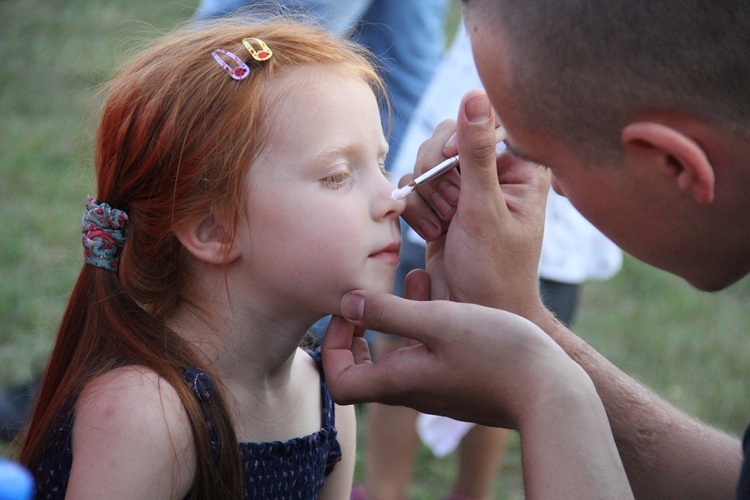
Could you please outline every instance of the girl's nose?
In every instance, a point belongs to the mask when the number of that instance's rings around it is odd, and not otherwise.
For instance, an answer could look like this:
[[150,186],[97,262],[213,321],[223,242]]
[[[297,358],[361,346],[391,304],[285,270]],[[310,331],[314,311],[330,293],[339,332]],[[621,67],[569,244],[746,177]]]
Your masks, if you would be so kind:
[[399,217],[404,211],[406,207],[406,199],[395,200],[390,197],[396,186],[383,176],[378,184],[377,195],[373,203],[376,217],[380,218]]

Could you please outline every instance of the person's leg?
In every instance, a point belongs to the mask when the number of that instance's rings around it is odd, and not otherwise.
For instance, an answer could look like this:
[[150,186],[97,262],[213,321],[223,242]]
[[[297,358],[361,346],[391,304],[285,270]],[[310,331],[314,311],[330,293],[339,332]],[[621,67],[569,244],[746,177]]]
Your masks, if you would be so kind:
[[197,9],[193,16],[193,20],[198,21],[202,21],[227,16],[235,12],[239,9],[252,3],[246,0],[201,0]]
[[492,499],[492,488],[500,470],[509,431],[505,429],[475,425],[462,439],[458,451],[458,467],[456,479],[452,487],[450,498],[457,500],[462,499]]
[[[408,487],[411,477],[414,458],[420,443],[416,428],[417,411],[406,407],[392,406],[375,403],[371,403],[367,405],[366,426],[366,438],[364,466],[364,481],[363,485],[368,500],[395,500],[407,497]],[[402,338],[378,333],[373,340],[374,353],[378,358],[403,346]]]
[[324,26],[331,32],[341,35],[348,35],[360,20],[369,6],[378,0],[284,0],[283,3],[290,5],[297,5],[301,4],[305,5],[309,15]]
[[247,8],[249,13],[266,14],[272,15],[282,11],[305,15],[319,23],[328,30],[339,35],[345,35],[354,27],[361,18],[367,8],[374,0],[201,0],[198,8],[192,18],[197,21],[211,19],[233,15]]

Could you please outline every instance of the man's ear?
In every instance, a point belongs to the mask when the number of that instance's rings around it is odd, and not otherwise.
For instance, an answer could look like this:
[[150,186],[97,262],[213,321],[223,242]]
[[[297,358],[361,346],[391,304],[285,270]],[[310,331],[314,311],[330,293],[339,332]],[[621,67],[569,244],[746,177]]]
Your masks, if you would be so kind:
[[695,201],[700,204],[710,204],[714,198],[715,177],[713,167],[702,147],[690,136],[670,126],[654,122],[635,122],[627,125],[622,132],[622,140],[627,148],[636,148],[640,154],[647,154],[667,175],[672,176],[678,189],[689,192]]
[[210,215],[204,218],[185,223],[175,229],[175,235],[188,252],[200,261],[211,264],[219,264],[230,263],[239,257],[239,252],[227,227],[220,217]]

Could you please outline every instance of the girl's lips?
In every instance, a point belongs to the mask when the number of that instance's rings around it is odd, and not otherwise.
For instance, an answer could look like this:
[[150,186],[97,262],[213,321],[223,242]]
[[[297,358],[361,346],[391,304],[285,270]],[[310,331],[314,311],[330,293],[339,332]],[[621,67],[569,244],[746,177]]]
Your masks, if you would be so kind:
[[370,255],[370,257],[384,262],[390,264],[398,264],[399,260],[400,242],[395,242],[388,245],[382,249]]

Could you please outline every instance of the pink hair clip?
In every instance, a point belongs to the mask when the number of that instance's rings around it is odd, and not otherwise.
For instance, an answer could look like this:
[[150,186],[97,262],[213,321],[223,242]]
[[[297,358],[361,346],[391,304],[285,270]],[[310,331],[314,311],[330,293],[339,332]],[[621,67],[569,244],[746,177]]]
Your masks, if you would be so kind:
[[[235,80],[241,80],[245,78],[249,75],[250,71],[249,67],[236,55],[232,52],[221,49],[215,49],[211,54],[218,64]],[[221,56],[220,54],[226,55],[229,58],[237,65],[233,69]]]

